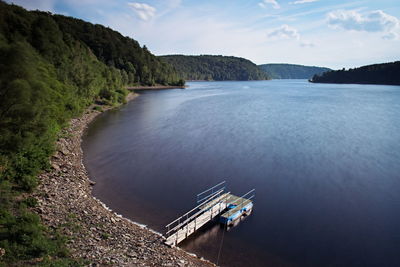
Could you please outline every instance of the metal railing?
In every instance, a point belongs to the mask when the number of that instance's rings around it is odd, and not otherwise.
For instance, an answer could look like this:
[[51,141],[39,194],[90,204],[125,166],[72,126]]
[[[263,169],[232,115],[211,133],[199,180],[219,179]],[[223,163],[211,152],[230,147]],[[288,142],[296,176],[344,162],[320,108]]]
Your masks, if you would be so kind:
[[[214,194],[214,191],[223,190],[225,189],[225,185],[226,181],[223,181],[198,194],[197,195],[197,203],[204,202],[202,201],[206,200],[209,196]],[[209,194],[208,195],[204,196],[205,194]]]
[[165,226],[167,229],[166,236],[168,237],[172,235],[176,232],[183,228],[192,221],[208,210],[204,209],[201,209],[202,206],[207,205],[205,204],[221,197],[221,199],[217,201],[214,205],[214,206],[223,201],[224,201],[225,197],[221,195],[224,193],[224,189],[220,189],[212,194],[200,204],[184,214]]
[[252,202],[252,199],[255,198],[255,189],[253,189],[241,196],[241,206],[243,210],[244,207],[246,203],[247,206],[247,202]]

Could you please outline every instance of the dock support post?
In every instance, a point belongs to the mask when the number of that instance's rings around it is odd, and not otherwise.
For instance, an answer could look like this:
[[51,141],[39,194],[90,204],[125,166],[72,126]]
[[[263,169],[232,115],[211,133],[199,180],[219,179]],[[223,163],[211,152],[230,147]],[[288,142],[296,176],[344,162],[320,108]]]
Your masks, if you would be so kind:
[[[188,230],[189,224],[190,223],[187,223],[186,228],[186,237],[187,239],[189,228]],[[186,222],[188,219],[188,215],[186,215]]]

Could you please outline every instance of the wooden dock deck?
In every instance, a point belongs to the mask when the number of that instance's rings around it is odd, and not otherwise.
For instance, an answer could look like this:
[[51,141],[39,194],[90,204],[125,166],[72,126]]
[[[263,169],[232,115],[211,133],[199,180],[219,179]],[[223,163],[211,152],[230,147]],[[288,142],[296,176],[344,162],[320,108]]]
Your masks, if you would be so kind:
[[[240,218],[242,214],[247,214],[253,208],[253,202],[251,199],[254,195],[249,198],[245,198],[249,193],[253,193],[254,189],[241,197],[235,196],[229,192],[225,193],[223,187],[215,191],[213,189],[211,193],[201,200],[201,204],[200,204],[188,212],[178,218],[166,226],[167,230],[165,243],[170,246],[175,246],[184,240],[205,224],[209,222],[222,213],[220,221],[227,224],[234,221],[238,218]],[[216,187],[215,186],[198,195],[198,196]],[[218,186],[226,182],[224,182],[217,185]]]
[[226,209],[226,203],[220,202],[219,202],[203,213],[189,222],[173,234],[166,239],[165,243],[170,246],[175,246],[192,234],[198,229],[210,221],[214,218],[221,213],[221,211]]

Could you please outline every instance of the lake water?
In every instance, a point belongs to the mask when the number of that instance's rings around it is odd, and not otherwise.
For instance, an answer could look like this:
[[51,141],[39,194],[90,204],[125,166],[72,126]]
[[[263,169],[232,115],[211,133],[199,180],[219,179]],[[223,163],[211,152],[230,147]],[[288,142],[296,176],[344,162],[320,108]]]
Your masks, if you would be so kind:
[[278,80],[242,82],[192,82],[187,89],[144,92],[135,100],[117,110],[104,113],[90,125],[83,142],[84,162],[91,176],[97,183],[94,187],[94,194],[114,210],[126,217],[160,231],[164,231],[164,225],[196,205],[196,193],[225,179],[229,190],[240,195],[255,187],[256,195],[253,213],[238,225],[226,232],[219,225],[210,225],[179,246],[215,262],[222,242],[222,248],[218,263],[223,266],[400,266],[400,86],[312,84],[302,80]]

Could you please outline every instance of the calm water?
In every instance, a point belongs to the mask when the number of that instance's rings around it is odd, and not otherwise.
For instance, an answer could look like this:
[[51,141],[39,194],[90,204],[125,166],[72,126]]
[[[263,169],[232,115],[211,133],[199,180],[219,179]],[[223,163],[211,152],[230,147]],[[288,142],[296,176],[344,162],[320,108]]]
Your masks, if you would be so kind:
[[[253,214],[224,234],[219,264],[226,266],[400,266],[400,86],[310,84],[301,80],[252,82],[208,82],[190,83],[190,88],[145,93],[119,110],[103,114],[91,124],[84,139],[85,164],[95,182],[94,194],[114,210],[125,216],[162,232],[164,225],[195,205],[195,194],[225,179],[231,192],[242,194],[253,188],[257,190]],[[182,244],[183,248],[216,262],[223,231],[218,225],[211,225]]]

